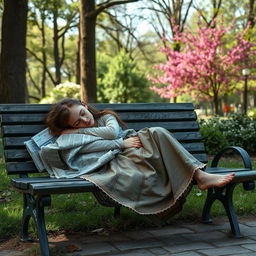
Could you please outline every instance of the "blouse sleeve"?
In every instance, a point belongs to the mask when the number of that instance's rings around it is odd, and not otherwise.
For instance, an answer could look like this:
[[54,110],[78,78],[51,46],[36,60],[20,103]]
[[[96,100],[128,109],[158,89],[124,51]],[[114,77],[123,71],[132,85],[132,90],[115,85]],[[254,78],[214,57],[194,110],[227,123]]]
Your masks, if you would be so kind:
[[119,123],[118,122],[114,116],[110,114],[106,114],[101,117],[101,119],[103,123],[103,127],[96,127],[82,128],[80,129],[80,133],[94,136],[100,137],[104,139],[111,140],[115,139],[118,137],[120,129]]
[[110,140],[98,140],[87,144],[82,147],[79,152],[82,153],[98,152],[103,151],[107,151],[117,149],[122,149],[124,145],[123,143],[123,139],[121,137],[120,139]]

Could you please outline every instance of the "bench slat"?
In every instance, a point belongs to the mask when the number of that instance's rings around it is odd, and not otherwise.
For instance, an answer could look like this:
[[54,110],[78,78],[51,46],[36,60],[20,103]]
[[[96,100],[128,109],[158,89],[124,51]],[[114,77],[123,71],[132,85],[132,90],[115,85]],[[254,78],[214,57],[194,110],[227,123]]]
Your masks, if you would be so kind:
[[167,111],[163,112],[146,112],[142,111],[144,112],[120,112],[118,113],[121,119],[125,121],[125,122],[134,121],[140,121],[138,122],[149,121],[168,120],[168,121],[183,120],[188,120],[186,121],[192,120],[196,120],[197,117],[195,112],[194,111],[190,111],[170,112]]
[[[5,158],[7,162],[22,161],[26,161],[31,160],[31,159],[30,155],[26,149],[26,148],[22,149],[5,149]],[[191,153],[205,152],[205,148],[203,144],[201,143],[185,143],[187,144],[182,144],[186,150],[187,150]]]
[[29,186],[29,190],[31,194],[36,195],[60,194],[74,193],[79,192],[90,192],[98,190],[98,188],[93,184],[85,180],[81,180],[83,181],[68,182],[42,183],[30,184]]
[[[199,131],[195,132],[174,132],[172,133],[175,138],[181,142],[186,142],[201,141],[202,137]],[[30,139],[30,136],[26,136],[24,137],[5,137],[4,140],[4,147],[6,148],[10,148],[14,147],[15,148],[20,147],[24,147],[24,142]]]
[[232,182],[239,182],[252,181],[256,179],[256,171],[254,170],[248,170],[248,168],[235,169],[219,167],[216,167],[212,168],[207,168],[206,171],[210,173],[221,174],[225,175],[223,174],[233,173],[231,172],[235,173],[235,176]]
[[34,173],[38,173],[38,171],[33,162],[17,162],[11,163],[13,162],[7,162],[6,165],[7,174],[10,175],[19,174]]
[[71,178],[73,179],[63,178],[58,179],[56,178],[51,178],[48,176],[44,176],[46,177],[37,177],[19,178],[14,178],[10,181],[12,181],[12,184],[15,188],[25,190],[29,189],[29,185],[32,184],[41,183],[58,182],[79,181],[82,179],[80,178]]
[[5,154],[5,158],[7,162],[20,161],[27,161],[31,159],[30,155],[26,149],[25,148],[23,149],[6,149],[4,153]]
[[0,107],[0,114],[3,113],[29,113],[38,112],[45,113],[49,111],[51,105],[49,104],[1,104]]
[[99,103],[97,104],[92,104],[92,106],[94,106],[98,109],[109,109],[122,112],[123,111],[131,111],[135,112],[139,111],[150,112],[155,111],[153,112],[162,111],[175,111],[173,112],[179,111],[194,110],[194,107],[192,103],[156,103],[158,104],[152,103],[132,103],[112,104]]
[[[144,121],[152,121],[163,120],[161,121],[167,120],[171,121],[180,120],[196,120],[196,116],[195,112],[191,111],[185,111],[181,112],[121,112],[119,113],[120,117],[124,122],[135,121],[143,122]],[[10,124],[17,124],[38,123],[44,123],[44,121],[47,115],[46,113],[40,113],[20,114],[15,113],[11,114],[3,114],[2,117],[2,123],[3,125]]]
[[199,126],[197,122],[193,121],[175,122],[157,122],[149,121],[151,122],[133,123],[127,123],[128,127],[129,128],[133,129],[138,130],[142,129],[146,127],[162,127],[172,132],[181,131],[197,131],[199,130]]
[[[3,140],[4,147],[5,149],[18,148],[24,148],[24,142],[30,139],[30,136],[23,136],[19,137],[5,137]],[[175,138],[181,142],[186,142],[201,141],[202,138],[200,133],[198,132],[174,132],[173,134]]]
[[192,155],[201,162],[203,163],[207,163],[208,162],[208,158],[206,154],[205,153],[199,154],[196,153]]
[[5,149],[12,148],[23,148],[25,147],[24,142],[30,139],[32,137],[30,136],[23,136],[19,137],[7,137],[3,138],[3,144]]
[[205,152],[205,148],[203,143],[185,143],[187,144],[182,144],[186,150],[190,152],[192,154],[194,153]]
[[[171,131],[196,131],[200,128],[199,127],[198,123],[194,121],[174,122],[156,122],[151,121],[147,122],[135,122],[127,123],[128,127],[129,128],[133,129],[138,130],[142,129],[146,127],[157,127],[159,126]],[[8,136],[15,135],[15,136],[20,135],[20,136],[33,135],[37,133],[47,127],[44,125],[39,124],[37,125],[7,125],[3,126],[3,134],[4,136]]]
[[38,112],[40,113],[21,114],[14,113],[12,114],[2,114],[2,120],[1,120],[3,125],[10,124],[17,124],[34,123],[43,123],[47,115],[47,113],[42,113]]
[[[27,178],[22,181],[22,179],[12,179],[12,183],[16,189],[25,190],[29,190],[31,194],[36,195],[61,194],[80,192],[91,192],[97,190],[96,186],[90,182],[80,179],[58,179],[60,180],[53,179],[41,178],[41,181],[38,177],[35,181],[32,177],[30,182]],[[243,169],[238,170],[236,169],[230,169],[220,168],[211,168],[211,173],[218,173],[227,174],[231,172],[235,172],[236,174],[234,180],[231,182],[242,182],[251,181],[256,179],[256,171],[249,170]]]
[[[100,110],[105,109],[111,109],[117,111],[134,111],[132,112],[141,111],[149,112],[156,111],[177,111],[194,110],[194,107],[192,103],[156,103],[158,104],[152,103],[132,103],[112,104],[99,103],[97,104],[90,104]],[[39,112],[44,113],[48,112],[51,106],[51,104],[1,104],[0,107],[0,114],[3,113],[32,113]]]
[[207,169],[206,167],[206,172],[208,173],[212,173],[216,174],[216,173],[220,174],[233,172],[235,173],[243,171],[250,171],[250,169],[248,168],[242,168],[232,169],[228,168],[228,169],[224,167],[208,167]]
[[37,124],[39,125],[7,125],[2,127],[2,132],[4,136],[29,136],[27,135],[31,136],[34,135],[39,132],[45,128],[46,128],[46,125],[42,124]]
[[[34,173],[38,173],[38,171],[33,162],[29,161],[25,162],[7,162],[6,164],[6,168],[8,175],[25,174]],[[206,154],[202,153],[201,154],[197,152],[197,153],[191,154],[200,161],[204,163],[207,163],[208,159]]]

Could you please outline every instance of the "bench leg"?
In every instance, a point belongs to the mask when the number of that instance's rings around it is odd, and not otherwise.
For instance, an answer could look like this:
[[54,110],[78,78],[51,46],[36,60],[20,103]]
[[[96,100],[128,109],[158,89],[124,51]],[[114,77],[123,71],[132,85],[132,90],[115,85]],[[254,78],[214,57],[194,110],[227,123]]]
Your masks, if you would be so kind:
[[33,239],[29,238],[28,233],[29,222],[32,214],[31,212],[30,201],[29,196],[31,196],[27,194],[23,194],[23,213],[22,224],[21,237],[21,241],[26,242],[33,241],[31,240]]
[[50,255],[48,243],[47,233],[45,225],[44,211],[44,207],[47,206],[49,206],[51,203],[51,197],[49,196],[45,196],[43,197],[38,197],[36,201],[36,211],[34,215],[33,214],[33,218],[37,226],[38,235],[40,244],[41,254],[41,255],[45,256],[49,256]]
[[50,254],[49,250],[47,234],[45,226],[44,209],[45,206],[49,206],[51,203],[51,197],[49,196],[38,197],[36,198],[31,195],[25,193],[24,198],[24,207],[22,225],[22,229],[21,240],[24,241],[31,241],[31,240],[28,236],[28,230],[29,222],[31,218],[32,217],[36,225],[40,244],[41,254],[41,255],[45,256],[49,256]]
[[236,238],[240,238],[242,237],[239,226],[236,213],[233,204],[233,193],[234,189],[237,184],[235,183],[231,183],[224,187],[218,188],[212,188],[208,189],[208,192],[204,207],[203,209],[202,218],[203,223],[211,223],[212,219],[210,214],[210,210],[215,200],[219,200],[223,205],[226,211],[227,215],[229,219],[232,235],[232,236]]
[[215,192],[214,194],[213,188],[209,188],[211,189],[208,189],[207,193],[207,197],[205,202],[202,214],[202,222],[208,224],[208,223],[212,223],[212,218],[210,212],[212,206],[214,202],[217,198]]
[[229,184],[226,189],[226,194],[227,195],[223,196],[223,204],[226,210],[229,220],[233,237],[237,238],[241,238],[242,236],[241,234],[239,225],[236,212],[233,203],[233,193],[234,189],[237,184],[232,183],[234,184]]

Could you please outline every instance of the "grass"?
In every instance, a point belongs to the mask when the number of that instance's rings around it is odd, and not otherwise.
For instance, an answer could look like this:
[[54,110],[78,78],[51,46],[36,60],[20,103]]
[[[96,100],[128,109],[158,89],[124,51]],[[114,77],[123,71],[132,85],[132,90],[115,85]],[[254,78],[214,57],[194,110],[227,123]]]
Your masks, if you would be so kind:
[[[99,205],[91,193],[79,193],[77,194],[52,195],[52,205],[46,208],[46,224],[48,232],[54,234],[61,230],[65,230],[69,232],[82,231],[91,231],[95,229],[102,228],[110,231],[121,230],[135,230],[144,227],[154,226],[147,218],[137,214],[130,210],[125,208],[121,208],[121,217],[116,219],[113,216],[113,208],[104,207]],[[20,231],[22,214],[22,195],[14,190],[10,184],[10,178],[6,174],[2,154],[2,150],[0,147],[0,242],[9,238],[18,236]],[[187,199],[182,212],[176,216],[174,220],[199,220],[206,195],[206,192],[202,192],[194,186]],[[234,198],[234,202],[238,215],[256,214],[255,204],[256,200],[255,191],[244,191],[240,185],[235,189]],[[225,215],[224,209],[219,202],[215,202],[212,209],[212,216],[218,216]],[[221,164],[229,168],[241,166],[240,161],[235,159],[229,159]],[[32,223],[30,231],[34,237],[36,233],[35,228]],[[256,165],[254,160],[254,170]]]

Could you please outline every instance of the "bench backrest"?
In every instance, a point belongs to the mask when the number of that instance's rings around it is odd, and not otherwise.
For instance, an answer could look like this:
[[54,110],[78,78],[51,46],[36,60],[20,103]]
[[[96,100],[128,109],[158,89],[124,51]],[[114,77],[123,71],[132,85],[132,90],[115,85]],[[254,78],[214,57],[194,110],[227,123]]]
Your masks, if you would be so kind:
[[[207,156],[205,152],[205,148],[201,140],[201,136],[199,132],[199,126],[196,120],[197,118],[193,104],[189,103],[133,103],[131,104],[91,104],[98,109],[109,109],[113,110],[119,114],[121,119],[125,121],[129,128],[137,130],[147,127],[154,127],[159,126],[168,129],[184,146],[189,152],[193,154],[196,158],[205,163],[207,162]],[[25,175],[38,172],[29,155],[24,145],[25,141],[46,127],[44,121],[51,105],[47,104],[0,104],[0,110],[2,134],[5,161],[8,174],[16,174]]]

